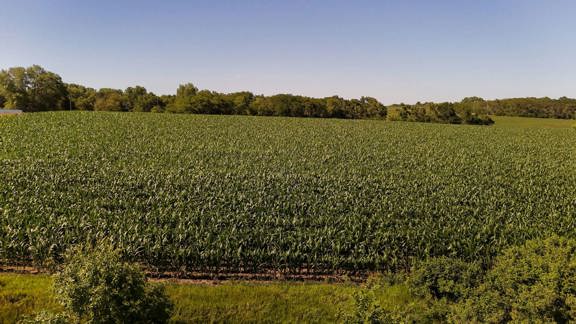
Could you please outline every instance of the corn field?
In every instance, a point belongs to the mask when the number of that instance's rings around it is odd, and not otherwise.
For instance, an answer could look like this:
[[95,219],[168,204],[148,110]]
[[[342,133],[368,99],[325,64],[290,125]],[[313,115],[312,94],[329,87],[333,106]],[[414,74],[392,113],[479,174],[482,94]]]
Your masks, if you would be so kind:
[[110,240],[132,260],[162,271],[309,272],[314,273],[363,271],[406,268],[415,260],[440,255],[461,257],[467,260],[488,260],[505,247],[552,233],[576,237],[576,129],[505,128],[427,124],[378,121],[122,113],[63,112],[30,114],[0,120],[0,260],[4,265],[25,264],[41,265],[58,260],[69,245]]

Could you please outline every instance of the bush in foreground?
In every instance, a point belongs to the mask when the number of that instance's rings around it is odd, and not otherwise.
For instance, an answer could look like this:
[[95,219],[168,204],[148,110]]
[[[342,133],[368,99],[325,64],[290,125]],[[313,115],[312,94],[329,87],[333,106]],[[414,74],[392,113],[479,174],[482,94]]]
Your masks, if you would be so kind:
[[397,321],[397,314],[384,310],[378,303],[375,294],[373,286],[372,288],[356,292],[353,296],[355,305],[353,312],[343,316],[344,322],[350,324],[373,323],[392,323]]
[[374,284],[369,285],[355,296],[355,313],[348,317],[353,323],[412,322],[495,323],[520,322],[527,323],[548,322],[565,323],[576,321],[576,240],[554,236],[547,239],[527,241],[524,245],[510,248],[494,259],[491,267],[485,273],[478,264],[443,257],[430,259],[419,264],[409,275],[406,282],[412,296],[422,301],[418,307],[388,308],[378,303],[374,296]]
[[[54,285],[57,298],[65,308],[66,312],[64,316],[68,316],[78,322],[103,323],[164,323],[168,321],[173,307],[165,293],[162,286],[147,284],[144,273],[135,265],[122,261],[120,253],[108,245],[105,245],[93,250],[80,247],[68,252],[65,265],[60,273],[56,275]],[[44,314],[38,320],[48,323],[57,323],[62,321],[63,317],[51,317]]]
[[416,296],[423,297],[431,296],[436,299],[446,299],[447,301],[454,302],[466,297],[475,286],[480,282],[482,275],[482,269],[477,263],[468,263],[462,260],[445,257],[438,257],[424,261],[414,269],[407,282],[411,290]]
[[495,260],[494,265],[488,272],[483,282],[476,290],[473,296],[464,302],[455,309],[454,319],[464,321],[487,322],[536,322],[540,321],[564,323],[576,320],[576,241],[555,236],[544,240],[534,240],[526,242],[523,246],[513,247],[507,250]]

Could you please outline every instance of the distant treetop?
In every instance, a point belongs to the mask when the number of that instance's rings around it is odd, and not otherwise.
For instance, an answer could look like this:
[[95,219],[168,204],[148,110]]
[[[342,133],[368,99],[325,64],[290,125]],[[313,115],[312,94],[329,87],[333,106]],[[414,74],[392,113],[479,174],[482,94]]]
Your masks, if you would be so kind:
[[558,99],[542,98],[517,98],[487,101],[479,97],[468,97],[457,103],[417,103],[413,105],[399,104],[386,107],[373,97],[362,97],[358,99],[345,99],[337,96],[317,98],[288,94],[279,94],[270,96],[258,95],[246,91],[226,94],[207,90],[200,90],[191,83],[181,84],[174,95],[158,96],[141,86],[128,87],[124,90],[105,88],[97,90],[81,85],[64,83],[59,75],[48,71],[37,65],[26,68],[15,67],[0,71],[0,108],[20,109],[26,112],[57,110],[82,110],[115,111],[250,115],[361,119],[381,119],[425,122],[483,124],[488,125],[494,123],[487,115],[497,115],[572,119],[576,118],[576,100],[564,97]]

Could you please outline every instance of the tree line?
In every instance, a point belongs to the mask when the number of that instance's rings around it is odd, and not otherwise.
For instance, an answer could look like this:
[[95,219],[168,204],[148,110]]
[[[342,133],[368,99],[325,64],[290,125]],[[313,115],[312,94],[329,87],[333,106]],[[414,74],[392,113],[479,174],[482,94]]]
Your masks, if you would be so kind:
[[387,108],[387,119],[394,121],[430,122],[435,123],[465,124],[480,125],[491,125],[495,123],[485,112],[475,111],[462,107],[460,103],[452,103],[448,102],[440,103],[433,103],[417,103],[413,105],[402,104],[392,105]]
[[528,117],[547,118],[570,119],[576,119],[576,99],[561,97],[558,99],[552,99],[547,97],[541,98],[527,97],[529,98],[515,98],[505,99],[487,100],[477,97],[469,97],[464,99],[456,105],[455,110],[466,111],[478,114],[485,114],[503,116],[513,116]]
[[468,97],[459,102],[452,103],[448,102],[440,103],[417,103],[413,105],[401,104],[391,105],[387,107],[387,119],[392,120],[429,122],[441,122],[489,125],[494,123],[489,115],[546,118],[571,119],[576,119],[576,99],[562,97],[558,99],[529,97],[525,98],[516,98],[489,100],[485,100],[479,97]]
[[200,90],[191,83],[179,85],[175,95],[157,95],[140,86],[129,87],[124,90],[107,88],[95,89],[81,85],[64,83],[59,75],[35,65],[27,68],[16,67],[0,71],[0,107],[19,109],[28,112],[59,110],[151,112],[210,114],[309,117],[342,118],[358,119],[363,118],[386,118],[386,107],[372,97],[362,97],[358,99],[346,99],[336,96],[324,98],[316,98],[287,94],[280,94],[271,96],[257,95],[250,92],[238,92],[225,94],[207,90]]
[[180,85],[174,95],[157,95],[141,86],[128,87],[124,90],[108,88],[96,89],[77,84],[63,82],[60,76],[37,65],[29,67],[14,67],[0,71],[0,108],[19,109],[28,112],[59,110],[112,111],[139,112],[246,115],[363,119],[380,119],[461,124],[481,124],[488,125],[494,123],[487,115],[498,115],[555,118],[576,118],[576,99],[522,98],[487,101],[477,97],[466,98],[460,102],[402,104],[393,105],[386,107],[374,98],[346,99],[337,96],[317,98],[288,94],[279,94],[270,96],[256,95],[247,91],[231,93],[223,93],[207,90],[200,90],[190,83]]

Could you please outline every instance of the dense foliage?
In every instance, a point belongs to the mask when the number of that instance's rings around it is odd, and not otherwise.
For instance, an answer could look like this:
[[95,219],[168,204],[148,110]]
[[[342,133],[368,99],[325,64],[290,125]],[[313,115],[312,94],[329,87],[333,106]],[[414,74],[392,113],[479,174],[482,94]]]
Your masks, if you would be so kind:
[[163,286],[147,284],[144,274],[136,265],[123,262],[118,252],[106,244],[95,249],[82,247],[76,247],[69,252],[63,270],[57,274],[54,282],[56,297],[62,304],[66,312],[75,322],[100,323],[167,323],[173,306],[165,294]]
[[28,68],[18,67],[0,71],[0,107],[16,108],[28,111],[66,110],[70,109],[79,110],[188,113],[203,114],[226,114],[305,117],[344,118],[358,119],[366,118],[426,122],[461,124],[491,125],[495,122],[487,116],[492,115],[571,119],[576,119],[576,100],[564,97],[558,99],[542,98],[518,98],[495,100],[487,100],[477,97],[466,98],[459,102],[401,104],[386,107],[373,98],[369,97],[347,100],[337,96],[322,98],[313,98],[288,94],[280,94],[271,96],[255,95],[250,92],[240,92],[225,94],[207,90],[200,90],[191,83],[179,85],[175,95],[158,96],[141,86],[129,87],[125,90],[104,88],[97,90],[80,85],[63,83],[60,76],[35,65]]
[[456,301],[469,295],[469,290],[480,282],[480,278],[482,274],[482,268],[478,263],[470,262],[465,262],[459,259],[444,257],[426,259],[415,267],[408,281],[409,286],[414,294],[420,296],[424,297],[428,295],[438,299],[445,299],[449,301]]
[[39,66],[35,65],[27,68],[16,67],[0,71],[0,107],[23,109],[23,111],[37,111],[58,110],[63,109],[68,96],[65,85],[59,75],[45,70]]
[[544,98],[517,98],[493,100],[487,100],[477,97],[468,97],[459,102],[451,103],[447,102],[443,103],[417,103],[413,105],[401,104],[388,106],[388,119],[392,120],[451,123],[456,124],[463,123],[481,125],[489,125],[495,122],[487,115],[506,116],[513,116],[547,118],[570,119],[576,119],[576,99],[572,99],[564,97],[558,99]]
[[321,98],[316,98],[287,94],[280,94],[271,96],[257,95],[247,91],[225,94],[207,90],[200,90],[191,83],[181,84],[174,95],[158,96],[141,86],[129,87],[125,90],[105,88],[97,90],[80,85],[63,83],[59,76],[38,66],[27,68],[18,67],[0,71],[0,107],[17,108],[27,111],[76,110],[187,113],[307,117],[362,119],[383,119],[409,121],[460,124],[490,125],[495,122],[487,115],[498,115],[571,119],[576,118],[576,100],[563,97],[557,100],[548,98],[519,98],[487,101],[477,97],[466,98],[460,102],[402,104],[386,107],[373,98],[346,99],[336,96]]
[[410,323],[415,322],[482,323],[571,323],[576,319],[576,240],[554,236],[544,239],[529,240],[525,244],[511,247],[505,250],[483,269],[474,262],[465,262],[458,259],[443,257],[429,259],[419,264],[411,273],[407,274],[407,282],[414,301],[420,302],[390,304],[380,300],[379,295],[390,291],[387,277],[376,278],[368,282],[362,290],[355,293],[354,297],[355,307],[346,317],[355,323]]
[[59,257],[68,246],[79,242],[108,240],[121,247],[129,258],[161,269],[219,271],[329,271],[409,268],[415,260],[435,256],[460,257],[467,261],[489,259],[509,245],[552,233],[575,237],[576,194],[575,129],[500,128],[411,123],[384,123],[379,121],[273,118],[223,116],[76,112],[30,114],[0,120],[0,259],[7,263],[43,263]]
[[468,110],[458,110],[458,104],[444,102],[446,103],[418,103],[414,105],[409,105],[403,104],[390,106],[388,109],[388,120],[397,121],[426,122],[442,123],[459,124],[463,123],[477,125],[491,125],[495,122],[484,112],[475,112]]
[[456,104],[456,111],[466,111],[478,114],[485,114],[505,116],[537,117],[542,118],[576,119],[576,99],[562,97],[558,99],[544,98],[518,98],[491,100],[486,100],[476,97],[469,97]]
[[548,239],[528,241],[525,245],[510,248],[495,260],[494,266],[488,271],[481,285],[476,288],[471,297],[457,305],[454,316],[458,321],[467,322],[547,322],[566,323],[576,321],[576,241],[555,236]]
[[0,107],[17,108],[27,112],[54,110],[68,110],[156,112],[210,114],[309,117],[342,118],[376,118],[381,119],[386,117],[386,107],[373,98],[367,97],[349,100],[335,96],[327,98],[314,98],[285,94],[271,96],[255,95],[249,92],[241,92],[225,94],[207,90],[200,90],[190,83],[180,85],[175,95],[158,96],[141,86],[129,87],[125,90],[104,88],[98,90],[75,84],[65,84],[58,75],[35,65],[28,68],[18,67],[0,71]]

